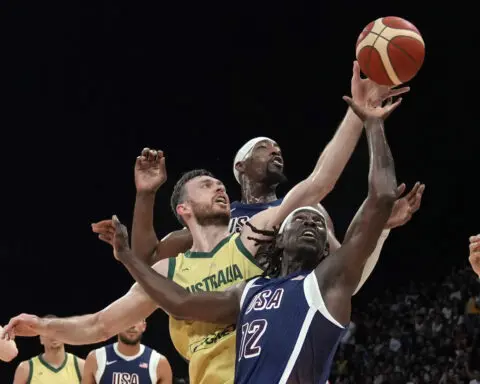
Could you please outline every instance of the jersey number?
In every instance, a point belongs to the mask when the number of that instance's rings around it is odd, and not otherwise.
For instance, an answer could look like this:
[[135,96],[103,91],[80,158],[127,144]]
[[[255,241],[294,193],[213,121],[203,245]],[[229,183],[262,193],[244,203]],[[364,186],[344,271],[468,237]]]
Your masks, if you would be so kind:
[[268,324],[265,319],[256,319],[250,323],[246,323],[242,325],[242,339],[240,349],[239,358],[238,362],[243,358],[247,359],[252,358],[258,356],[261,352],[261,348],[259,344],[261,338],[265,332]]

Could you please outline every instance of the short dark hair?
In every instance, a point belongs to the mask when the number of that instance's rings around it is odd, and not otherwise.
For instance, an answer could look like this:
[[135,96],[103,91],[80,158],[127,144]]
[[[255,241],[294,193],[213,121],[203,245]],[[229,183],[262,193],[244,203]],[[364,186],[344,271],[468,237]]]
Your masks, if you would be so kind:
[[171,208],[173,212],[181,224],[185,226],[185,223],[179,214],[178,216],[176,209],[177,205],[183,202],[185,198],[185,184],[191,180],[197,177],[204,176],[208,176],[214,178],[214,175],[210,172],[204,169],[197,169],[184,173],[175,185],[171,197]]

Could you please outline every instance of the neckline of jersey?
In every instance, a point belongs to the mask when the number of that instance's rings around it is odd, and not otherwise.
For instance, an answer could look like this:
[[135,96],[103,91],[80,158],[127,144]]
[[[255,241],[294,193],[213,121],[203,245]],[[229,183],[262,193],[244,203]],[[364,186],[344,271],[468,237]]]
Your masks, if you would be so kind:
[[56,368],[51,365],[43,358],[43,354],[40,354],[39,356],[39,360],[45,367],[54,372],[57,373],[63,369],[67,363],[68,357],[67,353],[65,351],[65,357],[63,363],[57,368]]
[[209,252],[192,252],[189,250],[183,255],[187,258],[210,258],[214,256],[216,252],[226,244],[234,234],[230,234],[230,235],[226,237],[222,240]]

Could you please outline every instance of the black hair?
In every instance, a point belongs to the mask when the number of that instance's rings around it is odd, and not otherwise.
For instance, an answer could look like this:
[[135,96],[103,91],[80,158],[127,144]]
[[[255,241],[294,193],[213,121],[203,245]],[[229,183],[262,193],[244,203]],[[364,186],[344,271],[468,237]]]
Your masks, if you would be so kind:
[[181,217],[181,216],[177,214],[176,209],[177,205],[183,202],[185,198],[185,191],[184,187],[187,182],[197,177],[204,176],[208,176],[214,178],[214,175],[210,172],[204,169],[197,169],[184,173],[175,185],[171,197],[171,208],[173,212],[181,224],[185,226],[185,223]]
[[260,246],[255,258],[260,266],[264,271],[262,276],[267,277],[277,277],[280,275],[283,249],[278,247],[276,243],[278,232],[278,228],[274,227],[273,230],[262,230],[255,228],[248,220],[246,223],[254,233],[269,237],[271,239],[260,239],[253,237],[247,237],[247,239],[255,241],[255,244]]

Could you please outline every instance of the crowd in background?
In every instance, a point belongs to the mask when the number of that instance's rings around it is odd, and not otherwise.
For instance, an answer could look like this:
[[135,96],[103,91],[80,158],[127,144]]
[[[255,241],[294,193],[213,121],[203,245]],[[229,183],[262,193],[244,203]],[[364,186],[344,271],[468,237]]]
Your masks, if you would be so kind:
[[476,276],[469,266],[455,270],[448,276],[434,283],[416,284],[412,283],[395,291],[386,291],[365,306],[356,306],[348,329],[338,349],[332,371],[331,384],[420,384],[427,383],[450,384],[480,384],[480,344],[478,340],[480,312],[479,286]]

